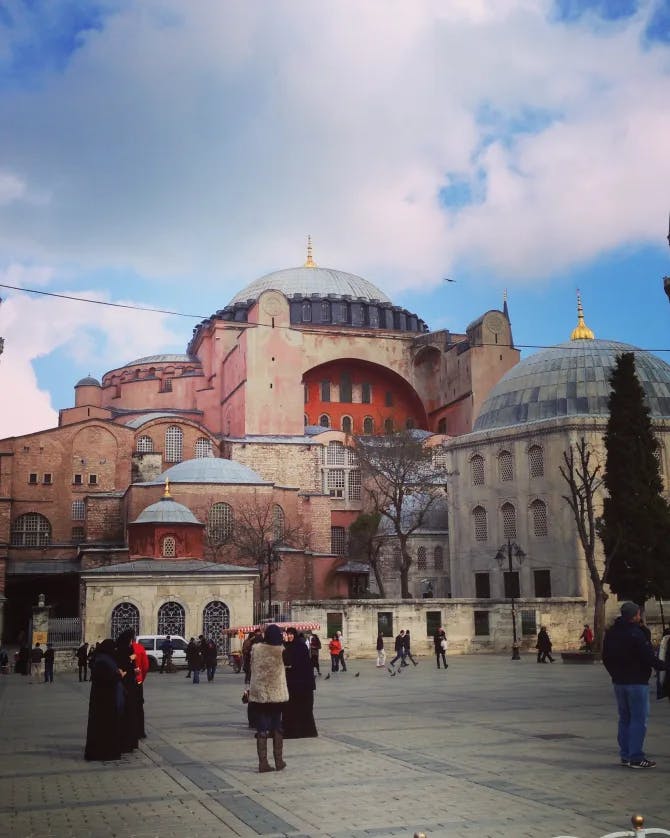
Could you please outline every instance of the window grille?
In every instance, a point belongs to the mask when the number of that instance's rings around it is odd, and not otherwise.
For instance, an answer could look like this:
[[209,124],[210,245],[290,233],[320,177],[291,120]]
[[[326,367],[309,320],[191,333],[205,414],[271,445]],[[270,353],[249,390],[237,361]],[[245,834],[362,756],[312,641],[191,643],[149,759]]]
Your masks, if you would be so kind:
[[434,549],[434,566],[435,570],[443,570],[444,563],[443,554],[443,548],[440,546],[436,546]]
[[342,431],[347,434],[352,434],[352,419],[348,416],[343,416],[342,419]]
[[85,532],[83,527],[79,526],[72,527],[72,540],[75,544],[79,544],[85,540]]
[[331,442],[328,444],[327,455],[327,465],[345,465],[345,448],[341,442]]
[[488,540],[487,515],[486,511],[483,507],[479,506],[473,510],[473,519],[475,540],[480,542]]
[[532,518],[533,532],[536,537],[542,537],[547,536],[548,529],[547,526],[547,513],[546,504],[540,500],[534,500],[531,504],[531,514]]
[[350,447],[346,447],[346,460],[348,466],[358,466],[359,462],[357,453],[354,449]]
[[427,570],[427,562],[426,551],[425,547],[422,546],[417,549],[417,570]]
[[217,647],[217,652],[226,654],[230,648],[230,638],[223,632],[230,627],[230,612],[228,606],[224,603],[220,601],[212,601],[207,604],[203,610],[203,629],[202,633],[207,640],[213,640]]
[[447,456],[446,452],[442,446],[436,446],[433,450],[433,464],[436,470],[442,470],[446,469],[447,465]]
[[366,435],[372,435],[374,432],[374,420],[370,417],[365,417],[363,423],[363,433]]
[[474,632],[475,636],[487,636],[490,634],[489,625],[489,611],[474,611]]
[[176,555],[176,539],[172,536],[165,536],[162,541],[162,556],[165,558],[174,558]]
[[178,603],[174,601],[169,601],[160,606],[158,611],[157,628],[157,634],[162,634],[183,636],[185,632],[185,612],[183,607]]
[[505,451],[501,451],[498,457],[498,463],[499,479],[502,481],[513,481],[513,465],[511,452]]
[[484,461],[483,457],[479,455],[476,455],[471,458],[470,466],[471,464],[471,471],[472,485],[484,485],[485,481],[484,472]]
[[330,302],[322,301],[320,305],[320,319],[322,323],[326,323],[330,322],[331,317],[330,310]]
[[31,547],[46,546],[50,544],[52,535],[50,522],[47,518],[38,513],[25,513],[17,518],[14,522],[12,529],[11,542],[13,546]]
[[322,427],[329,428],[330,426],[330,419],[328,415],[326,414],[322,414],[319,419],[319,425]]
[[336,526],[331,528],[331,553],[338,555],[345,555],[346,550],[345,527]]
[[534,445],[529,448],[528,454],[529,466],[529,474],[531,478],[536,477],[540,477],[544,475],[543,449],[539,445]]
[[348,494],[349,500],[361,500],[361,473],[359,469],[352,469],[348,474],[349,489]]
[[536,610],[521,609],[521,630],[522,636],[534,636],[537,632]]
[[195,458],[207,458],[213,456],[211,440],[207,438],[201,437],[196,440],[195,447]]
[[166,377],[161,380],[161,392],[165,393],[168,392],[172,392],[172,377]]
[[113,609],[111,617],[111,637],[116,640],[121,633],[127,629],[132,628],[138,635],[140,627],[139,611],[137,607],[131,603],[123,602],[118,605]]
[[284,539],[285,525],[285,515],[281,506],[277,504],[273,504],[273,537],[276,542],[280,542]]
[[321,395],[321,402],[330,402],[331,398],[330,387],[330,380],[325,380],[320,383]]
[[175,463],[181,462],[182,458],[183,432],[178,426],[169,426],[166,432],[165,441],[165,461]]
[[230,537],[232,533],[234,521],[234,517],[232,508],[228,503],[220,502],[212,505],[209,511],[207,522],[207,532],[209,539],[219,544],[226,542]]
[[345,484],[344,469],[332,469],[327,472],[327,487],[328,494],[332,497],[343,497]]
[[36,473],[30,473],[29,476],[29,484],[37,484],[38,482],[38,474]]
[[504,503],[501,510],[503,525],[503,535],[505,539],[514,539],[517,537],[516,516],[516,511],[514,507],[511,503]]
[[74,500],[72,503],[72,510],[71,514],[72,520],[85,520],[85,500]]
[[143,435],[138,438],[136,442],[136,451],[139,453],[144,453],[153,452],[154,448],[153,445],[153,441],[151,437],[146,435]]
[[303,322],[311,322],[312,318],[312,307],[310,302],[302,302],[302,318]]

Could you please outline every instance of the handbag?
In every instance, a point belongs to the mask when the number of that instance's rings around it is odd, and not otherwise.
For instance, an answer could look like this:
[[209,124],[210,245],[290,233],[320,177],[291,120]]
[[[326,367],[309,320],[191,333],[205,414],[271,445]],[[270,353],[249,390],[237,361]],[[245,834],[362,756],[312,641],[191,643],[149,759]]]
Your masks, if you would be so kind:
[[446,639],[442,639],[440,642],[440,648],[444,651],[446,651],[447,647],[447,643]]
[[248,704],[249,702],[249,691],[245,690],[242,695],[241,699],[243,704]]

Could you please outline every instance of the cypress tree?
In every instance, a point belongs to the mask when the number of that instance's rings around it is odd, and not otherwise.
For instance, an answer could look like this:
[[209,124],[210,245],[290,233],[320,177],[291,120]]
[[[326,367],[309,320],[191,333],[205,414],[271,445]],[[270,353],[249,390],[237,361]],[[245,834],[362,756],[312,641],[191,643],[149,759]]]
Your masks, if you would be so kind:
[[643,389],[635,373],[634,353],[623,353],[618,358],[610,379],[612,389],[609,400],[610,414],[604,439],[607,454],[604,484],[607,491],[599,530],[608,564],[606,581],[618,596],[634,600],[641,605],[649,598],[668,593],[670,578],[670,508],[662,494],[663,487],[657,455],[659,444],[654,435]]

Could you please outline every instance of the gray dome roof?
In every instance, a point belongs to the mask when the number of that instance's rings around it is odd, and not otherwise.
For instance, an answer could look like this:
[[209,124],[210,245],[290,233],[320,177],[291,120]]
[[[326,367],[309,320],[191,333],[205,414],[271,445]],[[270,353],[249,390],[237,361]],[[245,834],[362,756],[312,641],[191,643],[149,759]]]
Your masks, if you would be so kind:
[[268,481],[266,481],[254,471],[243,464],[227,459],[211,457],[203,457],[184,461],[169,468],[153,481],[148,481],[152,484],[164,484],[167,478],[172,483],[254,484],[262,484],[267,485]]
[[[448,504],[447,495],[436,497],[427,511],[420,527],[413,531],[417,535],[422,533],[439,531],[448,532]],[[424,493],[418,492],[405,496],[402,506],[401,515],[401,525],[404,531],[416,525],[417,518],[425,508],[429,497]],[[378,535],[395,536],[395,528],[389,518],[382,516],[379,523],[377,533]]]
[[101,385],[99,381],[96,378],[88,376],[81,379],[76,383],[75,387],[84,386],[95,386],[100,387]]
[[625,352],[634,352],[636,373],[645,394],[652,418],[670,417],[670,365],[650,353],[627,344],[613,341],[581,339],[567,342],[535,354],[521,362],[503,376],[483,404],[474,426],[474,432],[551,419],[558,417],[583,415],[608,417],[610,388],[609,379],[618,355]]
[[189,524],[201,524],[190,510],[185,506],[169,498],[165,497],[144,509],[132,524],[160,523]]
[[231,305],[236,303],[258,298],[264,290],[277,290],[289,298],[295,294],[302,296],[318,295],[322,297],[333,295],[338,297],[349,296],[353,298],[362,298],[368,301],[374,300],[389,303],[390,299],[374,285],[361,277],[334,269],[315,267],[299,267],[276,271],[254,281],[239,292],[231,301]]
[[200,360],[195,356],[187,354],[155,354],[157,355],[148,356],[131,361],[123,366],[131,366],[147,364],[172,363],[195,363],[200,364]]

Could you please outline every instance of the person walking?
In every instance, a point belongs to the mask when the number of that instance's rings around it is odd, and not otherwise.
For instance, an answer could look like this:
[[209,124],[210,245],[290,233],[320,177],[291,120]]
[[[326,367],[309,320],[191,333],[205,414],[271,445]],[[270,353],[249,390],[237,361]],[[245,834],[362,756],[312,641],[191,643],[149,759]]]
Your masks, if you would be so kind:
[[319,654],[322,647],[321,641],[317,634],[312,634],[309,642],[310,658],[313,669],[315,670],[319,677],[321,677],[319,658]]
[[297,630],[291,627],[286,630],[286,642],[283,654],[289,698],[282,711],[282,726],[284,738],[302,738],[318,736],[313,714],[315,684],[314,671],[306,645],[297,636]]
[[210,639],[206,643],[204,655],[204,663],[207,675],[207,682],[213,682],[218,662],[218,651],[215,642]]
[[91,663],[91,684],[85,753],[85,759],[102,761],[117,760],[121,758],[121,716],[123,701],[122,674],[117,665],[115,644],[112,639],[105,639],[99,646],[98,650]]
[[404,662],[405,651],[404,640],[404,630],[400,630],[399,634],[396,637],[394,642],[395,656],[389,663],[388,670],[392,676],[396,676],[395,663],[400,660],[400,666],[402,666]]
[[79,682],[85,681],[87,680],[88,660],[88,642],[83,642],[78,648],[75,653],[77,660],[78,668]]
[[339,660],[341,671],[346,672],[347,670],[345,659],[344,643],[343,638],[341,631],[337,631],[336,636],[339,641],[340,645]]
[[160,647],[162,653],[162,657],[160,670],[160,674],[164,674],[165,668],[170,673],[173,653],[174,649],[170,635],[167,635]]
[[188,664],[192,672],[192,684],[200,684],[200,674],[204,664],[202,647],[200,643],[196,643],[190,650],[190,658]]
[[536,648],[537,650],[537,663],[547,663],[547,657],[552,664],[555,660],[551,655],[552,647],[552,643],[545,626],[541,626],[537,636]]
[[445,671],[448,666],[446,660],[447,640],[446,633],[443,627],[439,627],[436,631],[433,638],[435,655],[436,657],[437,669],[440,669],[440,660],[441,658]]
[[377,638],[376,645],[377,659],[376,668],[382,668],[385,666],[386,656],[384,645],[384,640],[383,636],[381,632],[379,632]]
[[43,664],[42,666],[44,654],[39,642],[35,644],[30,654],[31,672],[31,684],[34,677],[38,681],[42,681]]
[[586,652],[591,652],[594,638],[594,636],[589,624],[585,624],[579,639],[583,641],[583,647]]
[[640,627],[641,613],[639,605],[633,602],[623,602],[619,616],[605,634],[602,653],[603,663],[612,680],[618,711],[618,742],[621,765],[636,769],[646,769],[655,767],[656,763],[645,756],[644,743],[649,712],[649,681],[652,669],[663,670],[667,667],[655,654],[646,634]]
[[54,677],[54,672],[55,652],[51,643],[47,643],[47,647],[44,656],[44,683],[53,683]]
[[[406,630],[403,641],[404,646],[405,650],[405,658],[409,658],[412,662],[415,667],[418,665],[418,661],[416,661],[412,655],[411,650],[411,645],[410,630]],[[403,660],[402,665],[408,666],[407,662]]]
[[192,669],[191,662],[193,651],[197,646],[195,638],[191,637],[187,645],[185,652],[185,656],[187,665],[187,669],[186,678],[190,678],[192,673]]
[[339,671],[340,656],[342,651],[342,646],[337,632],[330,641],[329,644],[329,650],[331,658],[331,672],[334,673]]
[[[249,690],[249,704],[253,709],[252,717],[256,728],[256,736],[259,773],[281,770],[286,767],[283,757],[283,733],[281,723],[282,711],[289,698],[283,655],[283,637],[281,629],[276,624],[270,624],[265,630],[263,641],[251,646],[251,678]],[[269,765],[267,753],[267,740],[271,735],[273,742],[273,752],[275,768]]]
[[135,673],[137,685],[137,710],[138,732],[138,738],[142,739],[146,739],[143,684],[149,671],[150,667],[148,656],[146,650],[143,645],[136,640],[134,635],[131,643],[132,649],[135,656]]

